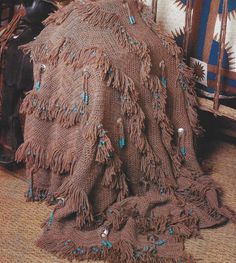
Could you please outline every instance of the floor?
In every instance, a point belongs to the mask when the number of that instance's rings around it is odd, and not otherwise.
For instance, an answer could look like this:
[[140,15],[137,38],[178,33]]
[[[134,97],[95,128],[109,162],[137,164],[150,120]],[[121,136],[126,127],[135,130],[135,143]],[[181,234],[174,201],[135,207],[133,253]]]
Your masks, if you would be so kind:
[[[1,206],[0,215],[0,262],[9,263],[65,263],[68,261],[55,258],[55,257],[38,249],[34,244],[41,231],[40,225],[48,216],[51,209],[44,204],[30,203],[25,202],[24,193],[27,187],[27,181],[24,175],[24,169],[10,172],[0,167],[0,202]],[[236,210],[236,175],[235,171],[236,167],[236,143],[214,139],[210,139],[203,143],[204,147],[201,150],[200,155],[204,168],[211,172],[212,176],[222,187],[224,191],[224,202],[232,208]],[[236,226],[230,223],[222,227],[215,229],[211,229],[202,231],[202,239],[191,240],[186,243],[186,250],[192,254],[203,263],[236,263]]]

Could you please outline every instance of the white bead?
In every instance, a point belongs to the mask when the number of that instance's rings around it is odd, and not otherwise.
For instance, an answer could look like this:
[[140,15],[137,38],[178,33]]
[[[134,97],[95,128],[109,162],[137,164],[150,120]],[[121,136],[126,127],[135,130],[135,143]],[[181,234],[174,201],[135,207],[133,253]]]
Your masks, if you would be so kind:
[[108,234],[109,234],[109,230],[107,228],[103,228],[105,229],[102,229],[101,237],[103,238],[107,238]]
[[65,203],[65,198],[59,197],[58,199],[57,197],[58,203],[60,203],[64,205]]
[[41,64],[41,70],[44,72],[46,69],[46,65],[45,64]]
[[103,234],[108,235],[109,232],[108,229],[105,229],[103,233]]
[[179,128],[178,130],[178,134],[181,135],[184,133],[184,129],[183,128]]

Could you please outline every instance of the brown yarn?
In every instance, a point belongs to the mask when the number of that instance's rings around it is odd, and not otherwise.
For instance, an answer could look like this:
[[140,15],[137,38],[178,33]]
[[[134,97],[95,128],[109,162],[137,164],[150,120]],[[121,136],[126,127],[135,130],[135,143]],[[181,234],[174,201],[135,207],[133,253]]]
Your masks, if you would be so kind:
[[[27,163],[27,170],[33,178],[29,187],[28,200],[45,200],[51,204],[57,203],[49,218],[44,224],[45,230],[37,245],[61,257],[81,260],[86,259],[105,260],[112,262],[195,262],[193,258],[184,252],[184,241],[188,238],[199,235],[199,229],[224,223],[228,219],[234,219],[234,213],[218,203],[219,189],[209,177],[203,175],[196,158],[193,146],[193,135],[201,132],[197,118],[195,94],[191,71],[182,61],[182,53],[171,38],[158,29],[153,21],[151,11],[141,1],[127,0],[129,11],[122,0],[102,0],[97,2],[85,1],[75,1],[49,17],[45,23],[47,27],[36,40],[23,48],[26,52],[30,52],[34,63],[35,89],[28,94],[21,107],[21,112],[26,113],[25,143],[17,150],[16,159]],[[184,137],[178,138],[178,132],[181,127],[184,131]]]

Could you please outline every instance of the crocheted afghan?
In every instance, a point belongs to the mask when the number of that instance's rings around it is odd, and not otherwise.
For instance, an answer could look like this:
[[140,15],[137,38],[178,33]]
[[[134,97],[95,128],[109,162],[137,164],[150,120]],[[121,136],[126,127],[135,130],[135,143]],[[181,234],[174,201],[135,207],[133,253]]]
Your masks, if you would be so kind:
[[26,162],[28,176],[31,180],[27,196],[28,201],[45,201],[55,206],[44,226],[44,232],[38,242],[38,246],[63,258],[83,260],[84,259],[105,260],[109,262],[194,262],[193,258],[184,252],[184,242],[187,238],[198,236],[200,229],[221,224],[234,217],[233,212],[218,203],[218,188],[211,179],[203,174],[196,158],[193,145],[193,136],[201,132],[197,119],[196,104],[191,70],[183,63],[181,51],[173,40],[156,27],[149,9],[139,0],[122,0],[80,1],[76,0],[58,11],[46,20],[46,27],[35,41],[23,47],[26,53],[30,52],[34,65],[35,88],[26,96],[20,111],[26,114],[25,141],[18,150],[16,156],[17,160]]

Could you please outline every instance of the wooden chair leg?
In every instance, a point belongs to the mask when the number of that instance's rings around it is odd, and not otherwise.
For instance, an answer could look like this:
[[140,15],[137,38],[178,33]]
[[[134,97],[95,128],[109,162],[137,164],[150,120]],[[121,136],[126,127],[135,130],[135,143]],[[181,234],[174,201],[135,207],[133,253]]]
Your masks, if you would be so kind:
[[184,34],[184,42],[183,46],[184,56],[186,60],[186,61],[188,65],[189,59],[189,45],[191,33],[192,27],[192,12],[193,2],[192,0],[188,0],[187,2],[186,9],[185,23]]
[[158,0],[152,0],[152,12],[154,16],[154,20],[156,23],[157,19],[157,4]]
[[216,112],[219,108],[219,98],[221,90],[222,84],[222,65],[225,47],[226,37],[227,22],[228,16],[228,0],[224,0],[223,10],[222,17],[221,30],[220,35],[220,39],[219,56],[217,70],[217,82],[215,94],[214,99],[214,103],[213,107]]

